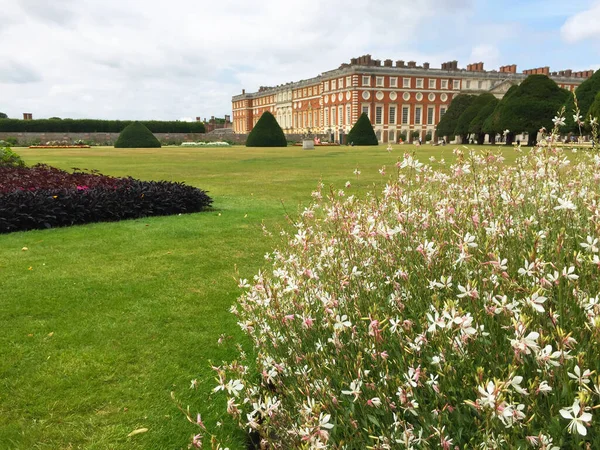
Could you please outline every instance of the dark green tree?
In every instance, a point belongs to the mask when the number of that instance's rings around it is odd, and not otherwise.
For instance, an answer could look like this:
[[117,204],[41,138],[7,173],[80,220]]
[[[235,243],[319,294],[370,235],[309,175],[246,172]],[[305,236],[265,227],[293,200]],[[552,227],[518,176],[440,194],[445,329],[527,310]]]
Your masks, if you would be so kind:
[[[588,117],[590,108],[595,99],[596,95],[600,92],[600,70],[597,70],[593,75],[578,86],[575,91],[582,121],[585,121]],[[571,92],[565,103],[565,124],[560,130],[565,133],[579,133],[579,127],[575,122],[573,116],[575,113],[574,95]]]
[[287,147],[287,141],[283,131],[272,114],[268,110],[262,114],[262,115],[248,136],[246,143],[246,147]]
[[6,119],[8,118],[7,114],[6,114],[2,112],[0,112],[0,119]]
[[488,93],[484,93],[475,97],[471,103],[462,113],[458,118],[454,132],[454,135],[460,135],[463,143],[467,142],[468,135],[470,132],[470,124],[475,117],[476,117],[480,110],[495,99],[494,95]]
[[497,109],[499,115],[498,119],[501,129],[508,129],[512,133],[521,133],[525,132],[529,134],[528,146],[535,145],[538,131],[543,127],[550,130],[553,126],[552,119],[566,102],[568,95],[568,91],[562,89],[552,80],[548,76],[540,75],[531,75],[524,80],[510,96],[505,96],[500,102]]
[[[477,137],[477,144],[482,145],[484,142],[486,133],[483,128],[485,121],[491,116],[499,102],[499,101],[496,97],[492,97],[494,98],[488,102],[481,108],[477,114],[470,123],[468,129],[469,133],[474,133]],[[494,143],[496,133],[490,133],[490,142]]]
[[598,92],[595,97],[595,98],[588,111],[588,116],[591,116],[591,118],[595,118],[600,121],[600,92]]
[[[506,130],[502,128],[500,122],[500,109],[501,101],[499,101],[490,116],[485,119],[482,126],[482,131],[485,133],[490,135],[492,141],[495,142],[495,138],[496,134],[502,134]],[[518,89],[518,85],[512,85],[507,91],[503,97],[502,100],[509,98],[514,95],[515,95]],[[514,132],[509,132],[506,138],[507,145],[510,145],[514,136]]]
[[452,100],[445,115],[440,120],[436,128],[436,135],[439,137],[449,137],[451,141],[455,134],[455,130],[460,116],[471,104],[475,100],[476,96],[465,94],[460,94],[455,97]]
[[367,115],[363,112],[348,134],[347,138],[347,142],[356,145],[378,145],[378,141],[374,131],[371,123]]
[[135,121],[123,129],[114,145],[115,148],[160,148],[161,146],[159,141],[145,125],[140,122]]

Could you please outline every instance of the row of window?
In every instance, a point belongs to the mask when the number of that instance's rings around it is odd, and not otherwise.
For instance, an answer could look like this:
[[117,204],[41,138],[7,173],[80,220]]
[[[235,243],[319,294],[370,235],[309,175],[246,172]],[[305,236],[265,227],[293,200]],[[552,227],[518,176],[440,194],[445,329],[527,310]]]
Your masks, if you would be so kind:
[[[324,126],[349,125],[353,125],[351,118],[351,105],[328,108],[324,108]],[[435,106],[426,107],[426,117],[423,118],[424,107],[420,106],[415,106],[413,116],[413,124],[418,125],[424,124],[431,125],[435,125]],[[388,117],[387,124],[392,125],[397,124],[397,106],[391,104],[388,108]],[[377,105],[375,109],[374,125],[383,125],[384,121],[383,113],[385,107]],[[401,124],[405,125],[409,124],[411,106],[402,106],[401,111]],[[372,120],[370,108],[369,104],[362,105],[361,113],[367,114]],[[439,109],[439,119],[446,113],[447,106],[441,106]]]
[[[445,79],[429,78],[427,81],[427,89],[448,89],[449,83],[452,82],[452,89],[456,90],[460,90],[460,80],[451,80]],[[402,77],[402,88],[415,88],[420,89],[425,88],[425,78]],[[344,88],[344,78],[339,78],[341,79],[326,81],[324,83],[324,91],[333,91]],[[398,88],[399,86],[398,82],[400,78],[396,77],[388,77],[388,82],[387,87],[394,88]],[[386,87],[384,76],[377,76],[375,79],[375,87]],[[362,87],[371,86],[371,82],[372,76],[362,76]],[[351,87],[351,76],[346,77],[346,87]],[[414,84],[412,81],[414,78]]]
[[273,96],[268,96],[266,97],[262,97],[255,99],[254,104],[254,106],[258,106],[270,104],[274,102],[275,101],[275,97]]
[[[444,90],[448,89],[449,82],[452,81],[452,90],[460,90],[460,80],[453,80],[429,78],[427,85],[427,89],[438,89],[438,84],[440,89]],[[324,82],[324,91],[333,91],[344,88],[344,80],[346,88],[352,85],[351,76]],[[319,87],[315,86],[293,91],[293,99],[309,97],[319,94]],[[414,78],[414,87],[412,82],[413,78],[410,77],[402,79],[402,88],[409,88],[424,89],[424,78]],[[464,80],[464,89],[483,89],[488,87],[487,81],[482,80]],[[270,104],[275,101],[275,96],[268,96],[255,99],[255,106],[260,106]],[[398,88],[398,77],[388,77],[389,81],[388,87],[393,88]],[[377,75],[375,87],[385,87],[385,77]],[[362,86],[371,86],[371,76],[362,76]],[[288,93],[278,93],[278,101],[288,101]],[[234,102],[234,109],[244,107],[244,101]],[[573,85],[560,85],[560,87],[569,90],[575,90]]]
[[306,128],[319,127],[319,116],[316,110],[312,112],[294,113],[293,117],[294,123],[294,128]]
[[[341,89],[352,87],[352,77],[348,76],[344,78],[340,78],[336,80],[325,81],[323,84],[323,90],[325,91],[329,91],[331,86],[331,90],[334,91],[338,89]],[[344,83],[345,80],[345,85]]]
[[[423,118],[424,107],[418,105],[414,106],[413,119],[413,124],[418,125],[426,124],[429,125],[433,125],[436,123],[435,118],[435,106],[430,106],[426,108],[426,117]],[[411,106],[402,106],[401,111],[401,124],[405,126],[409,124]],[[374,125],[383,125],[383,106],[375,106]],[[396,124],[396,116],[397,106],[391,105],[388,110],[388,124],[392,125]],[[362,106],[361,113],[366,113],[370,118],[370,105],[366,104]],[[441,119],[446,112],[448,106],[439,106],[439,118]]]
[[318,86],[314,86],[314,90],[313,91],[313,87],[304,88],[301,90],[297,90],[293,91],[293,99],[309,97],[311,97],[314,95],[318,95],[319,93],[319,88]]

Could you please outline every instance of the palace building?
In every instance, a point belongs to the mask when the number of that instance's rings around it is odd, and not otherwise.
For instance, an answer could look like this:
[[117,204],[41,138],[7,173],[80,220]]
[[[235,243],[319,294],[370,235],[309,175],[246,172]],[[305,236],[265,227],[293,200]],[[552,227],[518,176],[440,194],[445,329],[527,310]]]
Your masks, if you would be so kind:
[[365,55],[312,78],[273,87],[262,87],[255,93],[243,93],[232,98],[233,126],[234,133],[249,133],[264,111],[271,111],[286,134],[321,134],[341,143],[362,112],[366,113],[369,117],[380,142],[397,142],[401,133],[409,137],[417,133],[423,141],[428,134],[435,136],[435,127],[446,111],[453,97],[460,93],[476,94],[489,93],[501,98],[512,85],[518,84],[531,74],[543,74],[549,76],[561,87],[572,91],[586,79],[592,76],[593,70],[578,72],[569,71],[551,72],[548,67],[526,70],[518,74],[516,65],[501,66],[498,70],[485,71],[481,62],[459,69],[457,61],[444,62],[439,69],[431,68],[428,62],[418,66],[413,60],[408,62],[387,60],[383,61],[372,59],[370,55]]

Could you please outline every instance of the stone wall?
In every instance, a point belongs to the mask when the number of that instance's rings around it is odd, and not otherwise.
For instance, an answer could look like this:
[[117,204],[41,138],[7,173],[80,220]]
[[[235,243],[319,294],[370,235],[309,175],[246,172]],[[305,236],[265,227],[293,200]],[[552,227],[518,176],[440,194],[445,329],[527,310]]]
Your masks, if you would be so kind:
[[[40,144],[44,144],[50,141],[54,141],[70,143],[80,140],[93,145],[113,145],[120,133],[63,133],[9,132],[0,132],[0,140],[4,140],[8,138],[16,138],[18,141],[18,145],[25,146]],[[179,144],[182,142],[204,142],[228,141],[240,145],[245,144],[248,134],[238,134],[229,132],[224,134],[213,132],[211,133],[154,133],[162,144]],[[287,141],[301,142],[303,135],[300,134],[286,134]],[[318,135],[322,140],[327,138],[325,135]]]
[[[113,145],[120,133],[64,133],[50,132],[46,133],[30,132],[0,132],[0,140],[4,140],[8,138],[17,138],[19,145],[25,145],[44,144],[50,141],[55,141],[71,143],[81,139],[87,143],[102,145]],[[201,133],[155,133],[155,136],[163,143],[180,143],[184,141],[200,141],[205,140],[205,134]]]

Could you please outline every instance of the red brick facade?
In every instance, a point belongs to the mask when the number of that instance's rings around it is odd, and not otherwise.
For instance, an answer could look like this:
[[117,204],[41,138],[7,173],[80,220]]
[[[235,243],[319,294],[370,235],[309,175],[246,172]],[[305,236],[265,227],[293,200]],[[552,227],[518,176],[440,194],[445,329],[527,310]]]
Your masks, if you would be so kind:
[[248,133],[264,111],[271,111],[286,133],[310,133],[331,135],[334,140],[342,141],[362,112],[367,112],[380,142],[397,142],[401,133],[412,141],[411,135],[416,132],[423,141],[428,135],[435,136],[435,126],[447,109],[453,97],[459,93],[478,94],[488,92],[501,98],[511,85],[521,83],[530,73],[542,73],[552,78],[562,88],[573,90],[594,72],[588,71],[574,73],[570,71],[550,72],[548,67],[526,70],[521,74],[517,73],[515,65],[502,66],[499,71],[485,71],[481,62],[467,65],[467,69],[458,69],[456,61],[443,63],[441,69],[432,69],[427,62],[418,67],[415,62],[396,61],[395,67],[391,60],[381,61],[371,59],[370,54],[362,57],[352,59],[350,64],[343,64],[337,69],[323,73],[315,78],[273,87],[262,87],[255,93],[236,95],[232,99],[234,133]]

